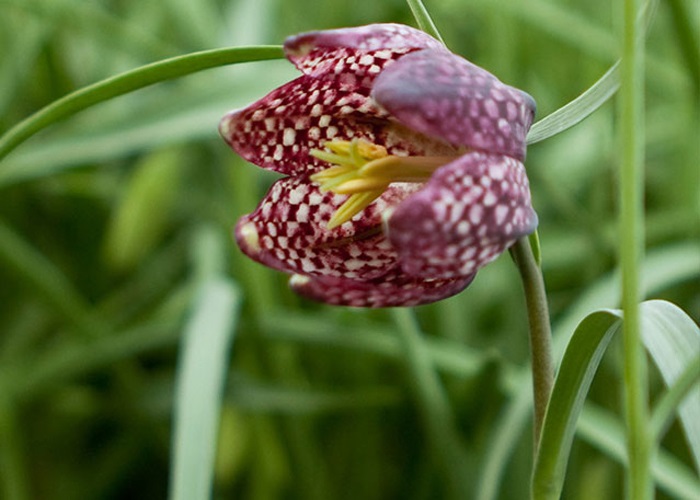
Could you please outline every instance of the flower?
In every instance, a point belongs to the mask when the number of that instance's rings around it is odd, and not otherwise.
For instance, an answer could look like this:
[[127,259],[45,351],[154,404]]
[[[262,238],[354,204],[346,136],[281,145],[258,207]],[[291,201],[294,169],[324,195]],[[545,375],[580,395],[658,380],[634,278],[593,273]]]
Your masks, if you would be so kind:
[[333,304],[369,307],[416,305],[443,299],[461,291],[473,280],[475,273],[521,237],[535,230],[538,218],[531,206],[528,180],[523,165],[526,135],[534,117],[535,103],[528,94],[504,84],[483,69],[448,51],[444,45],[421,31],[398,24],[377,24],[361,27],[312,32],[288,38],[284,45],[286,56],[303,74],[246,108],[229,113],[221,120],[220,133],[229,145],[245,159],[261,167],[284,174],[273,186],[254,212],[243,217],[236,226],[235,237],[244,254],[263,264],[291,274],[290,286],[303,296]]

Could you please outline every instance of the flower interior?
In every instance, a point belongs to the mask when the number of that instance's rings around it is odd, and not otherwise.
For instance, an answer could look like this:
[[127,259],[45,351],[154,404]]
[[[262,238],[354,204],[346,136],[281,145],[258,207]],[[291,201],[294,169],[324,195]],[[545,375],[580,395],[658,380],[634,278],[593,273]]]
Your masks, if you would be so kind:
[[334,165],[313,175],[309,179],[319,184],[321,191],[331,191],[338,194],[348,195],[348,198],[333,215],[327,225],[327,229],[332,229],[351,219],[384,193],[391,183],[400,182],[422,183],[428,180],[436,169],[453,160],[459,156],[404,156],[390,155],[384,147],[370,142],[364,139],[352,139],[351,141],[341,140],[328,141],[323,144],[324,150],[312,149],[310,155]]

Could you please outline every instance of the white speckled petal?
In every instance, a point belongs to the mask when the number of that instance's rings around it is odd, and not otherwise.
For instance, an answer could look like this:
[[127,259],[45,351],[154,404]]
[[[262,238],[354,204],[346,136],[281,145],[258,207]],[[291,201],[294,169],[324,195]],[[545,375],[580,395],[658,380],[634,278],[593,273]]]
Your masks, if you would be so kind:
[[519,238],[534,231],[537,225],[537,217],[531,206],[528,178],[521,162],[508,156],[478,153],[469,153],[442,167],[435,173],[423,189],[409,197],[397,207],[388,220],[388,235],[392,245],[398,250],[401,267],[408,275],[429,278],[446,278],[471,275],[498,256]]
[[296,65],[299,70],[311,76],[335,74],[356,74],[360,80],[367,75],[376,75],[387,62],[393,60],[408,52],[426,48],[445,48],[441,43],[425,33],[410,26],[389,24],[373,24],[364,26],[303,33],[290,37],[285,41],[284,46],[288,59]]
[[454,154],[455,149],[443,141],[429,138],[388,119],[385,113],[378,110],[367,96],[357,90],[339,89],[333,80],[303,76],[273,91],[262,99],[243,109],[229,113],[220,122],[220,133],[229,145],[246,160],[263,168],[289,175],[313,172],[328,168],[328,164],[309,155],[311,149],[322,149],[325,142],[331,140],[349,140],[353,138],[363,138],[373,143],[383,145],[391,154],[432,155]]
[[524,92],[504,84],[489,72],[456,55],[444,50],[422,50],[405,56],[382,72],[375,82],[371,96],[383,107],[407,127],[436,138],[440,138],[456,146],[463,146],[487,152],[504,154],[521,160],[525,158],[526,136],[534,117],[535,109],[534,100]]
[[263,264],[285,272],[313,275],[325,275],[358,279],[369,279],[382,275],[397,264],[397,253],[391,246],[381,230],[381,214],[387,207],[395,205],[416,189],[415,186],[401,185],[392,187],[368,207],[349,221],[332,230],[326,229],[326,225],[333,214],[347,197],[329,192],[323,193],[304,176],[284,178],[276,182],[254,212],[241,218],[237,224],[235,234],[238,245],[249,257]]
[[290,286],[297,293],[313,300],[335,305],[378,308],[382,307],[413,306],[430,303],[447,298],[460,292],[471,283],[473,276],[450,279],[420,279],[413,277],[409,277],[397,270],[393,270],[382,276],[369,281],[362,281],[343,278],[327,277],[311,277],[300,275],[293,276],[290,280]]

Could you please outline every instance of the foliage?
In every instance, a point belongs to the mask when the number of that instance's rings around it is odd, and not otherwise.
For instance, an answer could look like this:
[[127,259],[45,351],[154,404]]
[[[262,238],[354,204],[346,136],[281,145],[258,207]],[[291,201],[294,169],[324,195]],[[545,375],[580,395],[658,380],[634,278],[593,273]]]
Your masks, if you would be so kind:
[[[473,498],[525,498],[533,464],[529,419],[532,403],[525,307],[515,267],[506,255],[483,271],[462,295],[412,312],[350,310],[307,303],[287,291],[282,276],[244,259],[228,236],[237,218],[252,210],[273,179],[232,155],[217,136],[216,125],[224,112],[252,101],[296,74],[285,61],[266,61],[209,69],[94,105],[28,139],[0,162],[0,497],[10,499],[161,498],[181,494],[214,476],[213,498],[441,498],[464,487]],[[410,4],[430,30],[430,17],[451,49],[536,97],[542,119],[594,86],[586,98],[560,112],[556,120],[589,117],[562,133],[561,121],[544,121],[534,128],[527,164],[540,224],[541,257],[554,330],[555,359],[563,360],[552,403],[542,436],[552,454],[536,459],[535,485],[547,468],[564,481],[562,498],[622,498],[625,473],[622,342],[612,337],[619,307],[617,173],[620,156],[612,94],[617,86],[612,76],[597,82],[618,60],[617,13],[605,2],[432,0],[427,18],[416,1]],[[661,2],[648,29],[646,57],[645,211],[646,255],[641,264],[643,297],[658,299],[642,306],[642,334],[650,352],[651,427],[662,445],[651,468],[659,498],[692,498],[699,488],[697,411],[689,406],[697,389],[693,337],[700,315],[700,149],[699,5],[689,0]],[[279,44],[289,33],[383,21],[415,24],[411,9],[401,0],[357,4],[314,0],[83,1],[5,0],[0,3],[0,83],[0,130],[4,133],[29,116],[74,91],[163,59],[228,47]],[[214,467],[190,468],[184,460],[212,450],[217,437]],[[253,49],[251,59],[279,57],[278,48]],[[689,332],[685,344],[649,342],[677,338],[675,332]],[[568,464],[564,478],[561,461],[546,462],[562,451]],[[133,90],[112,85],[113,96]],[[561,389],[568,382],[583,393]]]

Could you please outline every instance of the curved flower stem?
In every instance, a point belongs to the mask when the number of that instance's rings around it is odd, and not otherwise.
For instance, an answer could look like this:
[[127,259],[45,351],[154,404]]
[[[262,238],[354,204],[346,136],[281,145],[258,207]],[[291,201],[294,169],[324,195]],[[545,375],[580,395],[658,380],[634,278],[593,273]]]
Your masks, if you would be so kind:
[[38,111],[13,127],[0,137],[0,161],[19,145],[36,133],[54,123],[101,102],[126,94],[153,84],[180,77],[207,69],[237,63],[250,62],[283,58],[282,48],[278,46],[251,46],[216,49],[188,54],[154,62],[106,79],[78,90],[59,99]]
[[551,394],[553,383],[553,367],[551,341],[551,331],[545,286],[541,271],[528,238],[524,237],[517,241],[511,248],[511,254],[519,270],[523,284],[528,314],[533,382],[534,404],[534,448],[536,453],[538,448],[540,436],[546,410]]

